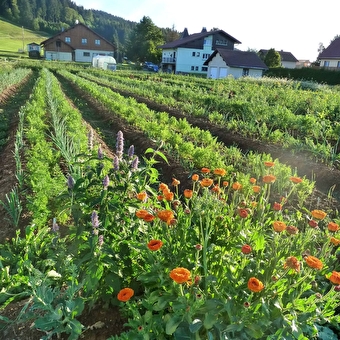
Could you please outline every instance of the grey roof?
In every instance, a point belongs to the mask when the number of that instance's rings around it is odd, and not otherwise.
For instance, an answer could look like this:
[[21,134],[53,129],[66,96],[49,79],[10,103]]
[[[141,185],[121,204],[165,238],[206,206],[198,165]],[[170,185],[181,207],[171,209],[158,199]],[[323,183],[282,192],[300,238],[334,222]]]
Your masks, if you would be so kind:
[[200,39],[208,36],[217,34],[221,34],[225,36],[232,41],[237,44],[238,44],[242,43],[224,31],[223,30],[207,31],[202,30],[202,32],[198,33],[190,34],[192,35],[185,36],[177,40],[170,42],[158,47],[163,49],[170,48],[176,48],[194,40]]
[[334,58],[335,59],[339,59],[340,57],[340,38],[335,38],[330,44],[330,45],[319,54],[318,59],[330,59]]
[[[287,52],[282,50],[280,51],[275,51],[278,52],[280,54],[281,60],[281,61],[286,62],[298,62],[298,60],[291,52]],[[263,49],[262,48],[259,52],[259,54],[266,55],[269,50]]]
[[255,52],[247,51],[234,50],[222,49],[216,49],[211,55],[204,63],[204,65],[208,65],[211,60],[219,53],[223,59],[229,67],[237,67],[259,69],[266,70],[269,68],[265,64]]

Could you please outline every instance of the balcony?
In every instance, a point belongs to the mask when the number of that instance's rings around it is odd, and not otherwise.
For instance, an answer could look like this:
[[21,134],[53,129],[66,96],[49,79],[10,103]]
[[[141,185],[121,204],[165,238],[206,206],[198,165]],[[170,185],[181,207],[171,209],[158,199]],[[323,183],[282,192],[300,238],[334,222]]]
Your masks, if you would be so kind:
[[165,64],[175,64],[176,62],[176,58],[168,57],[163,57],[162,59],[162,63]]

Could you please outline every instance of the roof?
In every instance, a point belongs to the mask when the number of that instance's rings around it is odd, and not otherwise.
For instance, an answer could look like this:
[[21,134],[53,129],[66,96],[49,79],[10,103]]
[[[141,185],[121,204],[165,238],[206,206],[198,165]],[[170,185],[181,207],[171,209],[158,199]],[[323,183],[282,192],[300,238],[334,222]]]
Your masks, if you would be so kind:
[[78,23],[61,32],[59,32],[53,36],[41,42],[40,45],[44,45],[50,41],[51,41],[55,40],[58,36],[63,35],[67,32],[71,30],[72,30],[78,26],[82,26],[84,27],[100,38],[105,41],[113,47],[114,47],[114,45],[106,39],[91,29],[87,26],[81,23]]
[[330,45],[319,54],[318,59],[333,59],[331,58],[339,59],[340,57],[340,38],[335,38],[330,44]]
[[[286,62],[298,62],[298,60],[291,52],[287,52],[282,50],[280,51],[275,51],[278,52],[280,54],[281,60],[281,61]],[[265,55],[270,50],[262,49],[258,52],[261,54]]]
[[234,50],[222,49],[216,49],[204,63],[204,65],[208,65],[211,60],[219,53],[228,66],[233,67],[237,67],[259,69],[267,70],[269,68],[265,64],[255,52],[247,51]]
[[163,49],[170,48],[176,48],[181,46],[189,42],[199,39],[204,38],[208,36],[217,34],[221,34],[225,36],[232,41],[237,44],[238,44],[242,43],[224,31],[222,30],[209,31],[203,30],[199,33],[195,33],[187,36],[184,33],[184,37],[183,37],[179,39],[165,44],[158,47]]

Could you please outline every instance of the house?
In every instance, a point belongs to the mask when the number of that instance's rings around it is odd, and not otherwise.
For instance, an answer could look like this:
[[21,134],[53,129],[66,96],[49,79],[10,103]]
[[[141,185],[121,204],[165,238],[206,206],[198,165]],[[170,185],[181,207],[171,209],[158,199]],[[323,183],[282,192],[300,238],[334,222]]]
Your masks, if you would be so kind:
[[41,56],[41,49],[40,45],[34,42],[27,44],[27,50],[30,58],[40,58]]
[[264,71],[269,69],[255,52],[235,50],[232,50],[217,48],[211,55],[204,63],[205,66],[208,66],[208,77],[213,79],[224,78],[228,76],[232,76],[235,78],[239,78],[243,76],[248,76],[257,78],[262,77]]
[[311,65],[311,64],[310,60],[298,60],[298,62],[296,66],[296,68],[301,68],[310,67]]
[[320,67],[322,67],[334,69],[339,69],[340,71],[340,37],[335,39],[334,39],[327,48],[326,48],[319,54],[318,59],[320,62]]
[[75,25],[58,33],[52,37],[44,41],[40,44],[44,49],[44,56],[46,60],[74,61],[77,62],[87,62],[91,63],[94,56],[101,55],[114,56],[114,45],[82,23],[75,22],[77,23]]
[[[280,51],[276,51],[280,54],[281,60],[281,67],[285,68],[289,68],[291,69],[296,68],[298,61],[298,59],[290,52],[286,52],[282,50]],[[264,60],[266,53],[267,55],[268,50],[262,49],[258,52],[258,53],[263,60]]]
[[162,60],[161,65],[163,71],[179,74],[187,74],[191,73],[202,74],[207,74],[208,68],[204,63],[216,49],[222,47],[229,50],[234,50],[234,44],[240,44],[240,41],[239,41],[224,31],[222,30],[217,30],[207,31],[204,27],[201,32],[189,35],[187,29],[185,29],[180,39],[165,44],[158,47],[162,49]]

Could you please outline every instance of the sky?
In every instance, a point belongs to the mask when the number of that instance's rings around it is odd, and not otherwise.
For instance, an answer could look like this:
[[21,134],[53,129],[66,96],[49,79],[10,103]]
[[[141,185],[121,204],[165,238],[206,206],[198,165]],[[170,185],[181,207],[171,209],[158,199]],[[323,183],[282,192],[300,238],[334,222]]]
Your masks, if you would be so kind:
[[144,16],[149,17],[155,25],[161,28],[173,28],[181,33],[187,27],[189,34],[198,33],[205,27],[208,31],[214,28],[221,29],[241,42],[234,47],[244,51],[249,49],[257,51],[261,49],[269,49],[273,48],[278,51],[290,52],[299,60],[307,59],[312,62],[316,60],[320,43],[327,47],[336,35],[340,35],[339,15],[340,11],[340,0],[328,0],[325,4],[313,1],[289,0],[278,2],[271,0],[240,0],[234,1],[222,0],[208,1],[184,0],[74,0],[76,4],[87,9],[101,10],[124,19],[139,23]]

